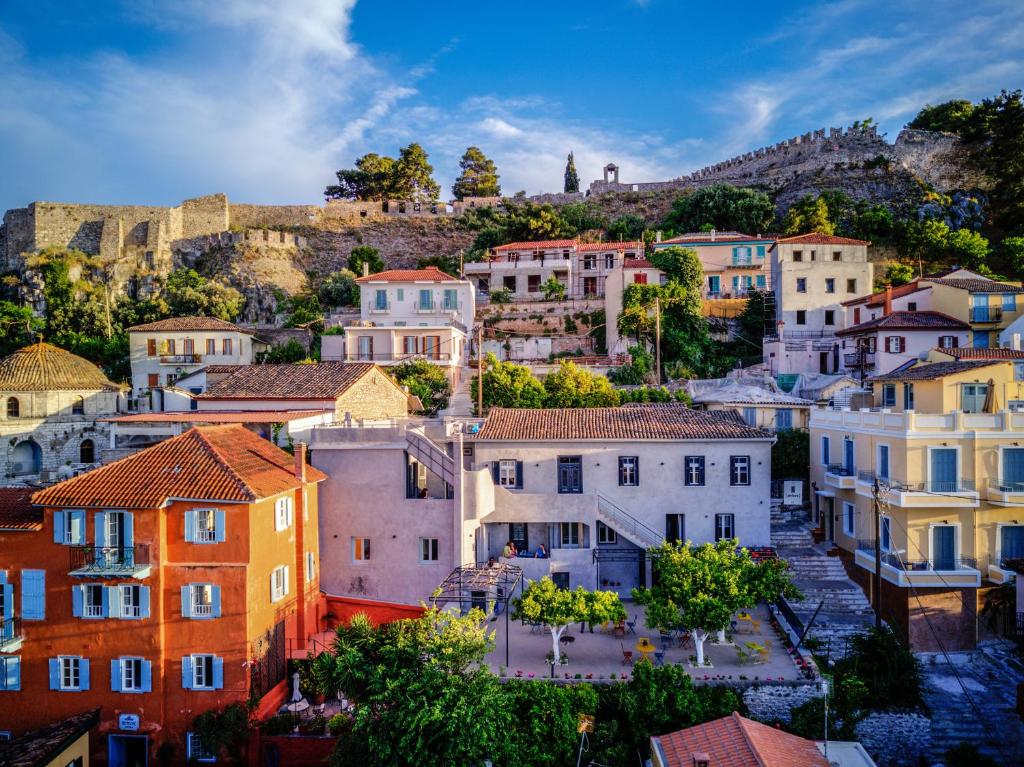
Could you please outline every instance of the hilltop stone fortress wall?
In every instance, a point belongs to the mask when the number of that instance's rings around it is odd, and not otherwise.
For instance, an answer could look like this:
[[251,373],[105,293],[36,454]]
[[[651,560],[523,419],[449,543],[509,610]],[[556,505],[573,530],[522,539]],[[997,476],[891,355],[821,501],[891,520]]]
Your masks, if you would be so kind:
[[591,195],[615,192],[651,192],[669,189],[688,189],[720,182],[778,188],[799,175],[833,170],[838,166],[852,166],[883,161],[902,167],[942,191],[967,187],[979,181],[964,175],[964,150],[958,137],[948,134],[908,129],[901,130],[894,144],[890,144],[870,125],[862,127],[820,129],[742,154],[669,181],[633,183],[619,183],[617,166],[607,165],[603,180],[594,181],[589,188]]

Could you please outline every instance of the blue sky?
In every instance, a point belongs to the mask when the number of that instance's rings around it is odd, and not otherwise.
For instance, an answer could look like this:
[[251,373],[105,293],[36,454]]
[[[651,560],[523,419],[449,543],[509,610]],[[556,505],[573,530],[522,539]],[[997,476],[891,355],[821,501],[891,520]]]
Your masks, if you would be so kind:
[[665,0],[431,3],[402,0],[195,0],[112,2],[77,0],[4,1],[0,25],[0,210],[40,200],[173,205],[184,198],[222,190],[236,202],[317,203],[335,171],[369,150],[394,155],[400,146],[418,140],[428,150],[446,197],[462,151],[472,143],[497,160],[505,193],[559,191],[566,152],[574,151],[584,184],[609,160],[620,164],[623,181],[662,180],[789,136],[872,116],[892,138],[923,104],[957,97],[977,99],[1024,85],[1024,4],[1018,0],[775,2],[684,2]]

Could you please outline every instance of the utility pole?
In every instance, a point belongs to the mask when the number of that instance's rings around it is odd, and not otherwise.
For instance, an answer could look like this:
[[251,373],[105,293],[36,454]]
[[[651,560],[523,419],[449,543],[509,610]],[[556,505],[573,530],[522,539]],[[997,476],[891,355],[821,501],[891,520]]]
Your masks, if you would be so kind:
[[874,549],[875,568],[873,582],[873,587],[875,602],[875,627],[881,629],[881,552],[880,537],[881,519],[879,499],[879,482],[877,477],[873,480],[872,499],[872,505],[874,520],[874,532],[875,536]]
[[459,274],[460,278],[464,278],[464,250],[460,248],[459,255]]
[[478,372],[477,412],[478,417],[483,417],[483,376],[484,372],[483,363],[482,338],[482,324],[477,327],[477,350]]
[[656,339],[655,346],[656,368],[656,383],[659,387],[661,383],[660,346],[661,325],[660,320],[660,296],[655,296],[655,331]]

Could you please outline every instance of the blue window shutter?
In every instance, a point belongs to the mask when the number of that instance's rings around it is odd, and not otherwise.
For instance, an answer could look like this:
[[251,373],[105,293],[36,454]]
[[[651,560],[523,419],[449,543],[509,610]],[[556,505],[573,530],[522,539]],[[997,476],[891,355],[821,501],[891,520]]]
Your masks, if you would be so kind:
[[196,515],[195,511],[185,511],[185,542],[195,542]]
[[0,570],[0,584],[8,582],[7,581],[7,571],[5,570]]
[[217,618],[221,617],[221,589],[218,585],[214,585],[211,587],[212,595],[211,597],[212,601],[212,609],[211,611],[212,617]]
[[183,585],[181,588],[181,593],[182,617],[187,618],[191,618],[191,589],[190,585]]
[[79,585],[74,585],[72,589],[73,617],[82,617],[84,612],[84,594],[85,586]]
[[124,544],[127,549],[134,545],[133,538],[133,513],[129,512],[124,512],[122,517],[124,528]]
[[523,461],[516,461],[516,489],[523,489]]
[[97,512],[94,517],[95,523],[95,543],[97,547],[104,547],[106,544],[105,512]]
[[22,596],[22,618],[26,620],[45,620],[45,570],[22,570],[21,574]]
[[90,690],[90,663],[88,659],[82,658],[80,661],[80,679],[79,690]]
[[215,522],[215,540],[217,543],[226,541],[225,511],[221,510],[217,510],[214,512]]
[[757,256],[760,257],[764,257],[766,253],[766,246],[762,245],[758,245],[757,248]]
[[759,289],[764,289],[766,286],[766,275],[757,275],[757,285]]
[[53,516],[54,524],[54,543],[62,544],[65,542],[64,533],[66,523],[65,520],[65,511],[55,511]]
[[733,265],[738,264],[739,260],[739,249],[736,247],[732,247],[732,261]]
[[732,279],[732,286],[734,291],[739,289],[739,277],[737,276],[733,276]]
[[150,618],[150,588],[147,586],[140,586],[140,618]]
[[120,659],[111,659],[111,690],[115,692],[120,692],[122,688],[121,683],[122,679],[121,674],[121,663]]
[[3,612],[0,618],[6,620],[13,617],[14,609],[14,589],[13,584],[4,583],[2,584],[3,602]]
[[494,460],[491,464],[492,478],[495,485],[499,485],[499,462]]
[[193,685],[192,660],[191,656],[184,656],[182,659],[182,685],[183,689],[193,689]]
[[60,690],[60,673],[59,660],[56,658],[50,658],[48,662],[49,666],[49,689],[54,690]]
[[84,545],[86,541],[85,537],[86,523],[86,517],[84,509],[69,512],[71,519],[71,543],[77,545]]
[[152,692],[152,674],[151,661],[143,660],[141,663],[141,692]]
[[213,659],[213,689],[223,689],[223,658],[216,656]]
[[21,658],[16,656],[10,656],[3,659],[4,685],[2,689],[12,691],[21,689]]
[[111,605],[110,594],[111,590],[119,588],[116,585],[111,587],[104,587],[101,591],[101,600],[102,614],[104,618],[112,617],[110,609]]

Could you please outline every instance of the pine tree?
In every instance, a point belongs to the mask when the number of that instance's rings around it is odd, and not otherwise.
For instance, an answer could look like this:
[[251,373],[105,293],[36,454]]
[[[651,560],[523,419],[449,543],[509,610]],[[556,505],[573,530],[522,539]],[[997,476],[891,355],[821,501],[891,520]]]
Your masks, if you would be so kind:
[[494,162],[483,154],[478,147],[470,146],[466,150],[459,163],[462,172],[456,180],[452,188],[454,198],[461,201],[467,197],[495,197],[500,196],[501,192],[497,170]]
[[441,189],[432,177],[433,169],[428,160],[428,155],[419,143],[413,143],[400,150],[399,158],[395,161],[392,173],[392,199],[409,200],[416,202],[432,202],[438,199]]
[[573,152],[569,152],[564,177],[564,192],[569,193],[575,193],[579,192],[579,177],[575,165]]

